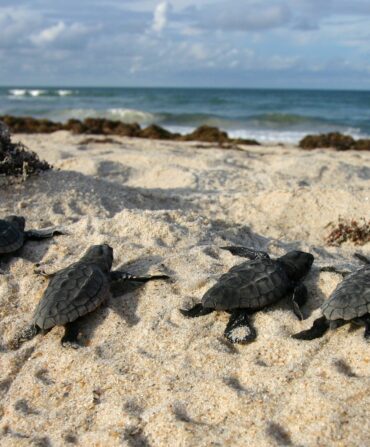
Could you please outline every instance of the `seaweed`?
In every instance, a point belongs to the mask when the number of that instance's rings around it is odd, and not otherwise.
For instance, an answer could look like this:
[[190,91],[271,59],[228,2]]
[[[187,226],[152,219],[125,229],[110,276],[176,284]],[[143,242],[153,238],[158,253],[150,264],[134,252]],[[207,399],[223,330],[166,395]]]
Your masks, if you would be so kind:
[[351,220],[345,220],[339,217],[338,224],[329,223],[328,226],[333,228],[330,233],[325,240],[328,245],[338,246],[345,242],[351,242],[357,245],[363,245],[366,243],[370,242],[370,220],[366,220],[365,218],[361,218],[358,220],[353,219]]
[[10,133],[8,127],[0,121],[0,177],[18,177],[25,181],[29,176],[53,168],[45,161],[41,161],[36,153],[27,150],[27,148],[21,143],[12,143]]

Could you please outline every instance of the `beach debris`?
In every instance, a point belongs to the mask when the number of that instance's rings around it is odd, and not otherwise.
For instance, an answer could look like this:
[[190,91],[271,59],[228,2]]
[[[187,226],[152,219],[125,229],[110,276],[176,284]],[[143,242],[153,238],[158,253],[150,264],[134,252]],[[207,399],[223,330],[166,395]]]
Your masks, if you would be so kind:
[[260,145],[257,141],[252,139],[230,138],[226,132],[221,130],[216,127],[208,126],[209,125],[204,125],[199,127],[189,134],[182,136],[178,138],[179,140],[190,141],[196,141],[214,143],[218,143],[222,147],[227,148],[224,144],[230,143],[235,144],[256,145]]
[[9,128],[5,124],[0,121],[0,177],[20,177],[24,180],[29,176],[45,170],[51,169],[51,165],[44,161],[40,160],[36,153],[27,150],[25,146],[20,143],[12,143]]
[[370,341],[370,260],[362,256],[356,256],[368,263],[354,272],[347,275],[337,286],[328,299],[322,304],[321,309],[323,316],[315,320],[311,328],[293,335],[292,338],[303,340],[311,340],[317,338],[322,337],[329,328],[334,329],[343,325],[351,321],[357,324],[365,324],[364,338]]
[[187,310],[181,309],[181,313],[188,317],[196,317],[206,315],[217,310],[231,311],[231,316],[224,332],[225,337],[232,343],[245,343],[253,341],[256,337],[256,332],[249,320],[249,315],[280,300],[289,294],[293,292],[292,300],[293,310],[297,317],[302,321],[303,317],[300,307],[305,303],[307,296],[307,289],[301,281],[311,268],[314,258],[311,254],[298,251],[292,251],[273,261],[266,252],[253,250],[245,247],[233,246],[223,248],[238,256],[249,258],[250,260],[233,267],[225,274],[221,276],[217,283],[204,294],[201,304],[197,304],[192,308]]
[[99,144],[121,144],[121,142],[112,138],[104,138],[100,139],[98,138],[91,137],[83,139],[79,143],[80,145]]
[[80,260],[53,274],[44,274],[51,279],[33,315],[31,325],[20,332],[11,343],[11,349],[18,349],[24,342],[33,338],[40,333],[45,334],[55,326],[62,325],[66,328],[61,342],[64,347],[80,348],[78,341],[80,318],[94,310],[110,297],[110,283],[130,281],[144,283],[153,280],[163,280],[169,277],[165,275],[138,277],[123,271],[111,271],[113,260],[113,249],[107,244],[102,245],[94,245],[89,248]]
[[172,133],[161,127],[157,125],[153,124],[142,130],[140,132],[138,136],[141,138],[155,139],[160,140],[171,140],[176,139],[181,135]]
[[25,218],[21,216],[9,215],[0,220],[0,257],[3,255],[8,255],[16,252],[22,247],[27,240],[41,240],[46,238],[50,238],[56,235],[66,234],[62,228],[54,227],[50,227],[38,230],[25,230]]
[[186,141],[197,141],[204,142],[221,143],[228,142],[229,138],[227,132],[220,130],[216,127],[204,125],[199,127],[189,134],[184,136],[183,139]]
[[305,149],[329,148],[333,148],[340,151],[349,150],[370,150],[370,139],[362,139],[356,140],[351,136],[342,134],[338,132],[332,132],[324,134],[316,135],[308,135],[303,138],[299,143],[299,147]]
[[327,225],[332,228],[330,233],[325,240],[328,245],[338,246],[345,242],[352,242],[356,245],[363,245],[370,242],[370,220],[366,220],[365,218],[361,218],[358,220],[354,219],[350,220],[346,220],[342,218],[339,218],[338,224],[331,223]]
[[13,132],[24,133],[49,133],[61,130],[66,130],[76,134],[113,135],[164,140],[187,141],[197,141],[213,143],[217,143],[222,147],[226,148],[225,143],[252,145],[260,145],[256,140],[250,139],[232,138],[228,136],[227,132],[222,131],[215,127],[204,125],[199,127],[189,134],[182,135],[171,132],[155,124],[150,125],[143,129],[136,123],[124,123],[120,121],[109,120],[104,118],[87,118],[81,121],[77,119],[70,119],[66,123],[54,122],[48,120],[29,117],[17,117],[6,115],[1,118]]

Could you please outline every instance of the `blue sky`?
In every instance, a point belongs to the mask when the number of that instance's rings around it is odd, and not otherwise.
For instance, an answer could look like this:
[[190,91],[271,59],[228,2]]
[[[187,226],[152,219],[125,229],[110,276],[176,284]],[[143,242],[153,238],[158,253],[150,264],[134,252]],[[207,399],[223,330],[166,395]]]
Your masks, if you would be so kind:
[[139,0],[8,0],[0,0],[0,85],[178,86],[184,86],[352,88],[370,89],[370,0],[175,0],[171,1]]

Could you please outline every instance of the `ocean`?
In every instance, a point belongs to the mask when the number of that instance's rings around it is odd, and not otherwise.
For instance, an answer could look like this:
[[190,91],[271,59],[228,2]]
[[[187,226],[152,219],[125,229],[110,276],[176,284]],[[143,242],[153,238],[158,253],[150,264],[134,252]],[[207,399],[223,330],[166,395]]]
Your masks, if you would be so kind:
[[285,142],[296,143],[306,134],[336,131],[351,135],[356,138],[370,137],[370,92],[354,91],[247,89],[160,88],[88,88],[84,87],[68,88],[61,87],[43,88],[0,87],[0,115],[30,116],[64,122],[70,118],[102,117],[130,123],[136,122],[143,126],[155,123],[171,131],[186,133],[203,124],[217,127],[228,132],[231,137],[253,138],[263,142]]

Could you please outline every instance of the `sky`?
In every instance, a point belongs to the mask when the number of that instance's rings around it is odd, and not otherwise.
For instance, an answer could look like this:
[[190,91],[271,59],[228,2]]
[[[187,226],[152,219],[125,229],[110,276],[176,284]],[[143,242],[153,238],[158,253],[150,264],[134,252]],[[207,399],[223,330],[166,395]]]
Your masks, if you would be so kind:
[[29,86],[165,86],[305,88],[370,89],[370,0],[172,0],[0,0],[0,85]]

